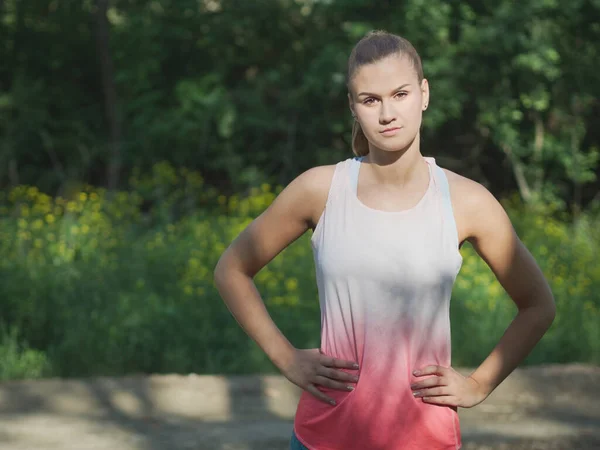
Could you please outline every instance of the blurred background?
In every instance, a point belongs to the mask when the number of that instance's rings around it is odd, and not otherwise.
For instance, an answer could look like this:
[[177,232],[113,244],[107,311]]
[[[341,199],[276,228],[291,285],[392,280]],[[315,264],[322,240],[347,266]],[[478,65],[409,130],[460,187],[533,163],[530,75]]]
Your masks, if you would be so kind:
[[[215,290],[211,276],[218,257],[235,236],[274,199],[280,189],[305,169],[350,158],[351,119],[344,80],[347,58],[354,44],[370,29],[384,29],[408,38],[420,53],[431,90],[431,101],[422,126],[422,154],[435,157],[440,165],[484,184],[504,204],[517,230],[551,282],[558,308],[557,319],[525,364],[575,362],[600,363],[600,107],[600,1],[596,0],[483,0],[423,1],[307,0],[0,0],[0,379],[151,373],[246,373],[275,371],[267,358],[237,325]],[[453,365],[477,365],[487,356],[516,312],[491,272],[467,244],[452,301]],[[257,275],[256,282],[276,323],[297,347],[319,347],[320,316],[308,232]]]

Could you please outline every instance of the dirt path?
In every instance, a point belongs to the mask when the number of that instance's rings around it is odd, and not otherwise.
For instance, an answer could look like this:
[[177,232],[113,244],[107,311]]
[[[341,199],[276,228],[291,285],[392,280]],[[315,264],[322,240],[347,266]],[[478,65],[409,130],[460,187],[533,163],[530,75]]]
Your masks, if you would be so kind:
[[[97,378],[85,380],[52,380],[6,382],[0,384],[0,450],[56,450],[60,449],[95,450],[287,450],[299,389],[280,376],[242,376],[236,377],[167,375],[163,376],[135,376],[119,378]],[[483,403],[475,408],[460,411],[464,450],[535,449],[568,450],[583,450],[600,449],[600,367],[569,365],[518,369]]]

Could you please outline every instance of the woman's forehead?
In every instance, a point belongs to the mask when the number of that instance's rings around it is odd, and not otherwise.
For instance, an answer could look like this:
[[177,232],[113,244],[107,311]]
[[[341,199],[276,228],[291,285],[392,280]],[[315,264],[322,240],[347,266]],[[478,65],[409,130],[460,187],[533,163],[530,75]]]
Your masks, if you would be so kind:
[[409,58],[402,56],[394,55],[385,58],[376,62],[364,65],[357,69],[352,79],[351,83],[354,91],[357,93],[364,91],[375,93],[379,92],[386,93],[399,87],[406,84],[418,84],[418,80],[417,75],[412,63]]

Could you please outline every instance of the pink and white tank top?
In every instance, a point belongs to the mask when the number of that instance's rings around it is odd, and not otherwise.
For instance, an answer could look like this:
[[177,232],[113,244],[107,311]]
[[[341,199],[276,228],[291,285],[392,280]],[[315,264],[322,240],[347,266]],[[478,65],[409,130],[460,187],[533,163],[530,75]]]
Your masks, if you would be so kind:
[[360,363],[359,378],[354,391],[342,391],[318,386],[337,402],[335,406],[322,402],[306,391],[301,394],[294,422],[294,430],[299,440],[311,450],[445,450],[462,448],[458,415],[455,408],[428,404],[412,396],[411,383],[417,380],[412,374],[415,369],[430,365],[451,366],[451,353],[449,307],[452,288],[462,262],[446,175],[432,157],[425,157],[430,175],[427,191],[414,207],[396,213],[369,208],[358,199],[356,192],[361,159],[353,158],[340,162],[336,166],[325,208],[311,239],[314,255],[321,312],[321,352],[327,355]]

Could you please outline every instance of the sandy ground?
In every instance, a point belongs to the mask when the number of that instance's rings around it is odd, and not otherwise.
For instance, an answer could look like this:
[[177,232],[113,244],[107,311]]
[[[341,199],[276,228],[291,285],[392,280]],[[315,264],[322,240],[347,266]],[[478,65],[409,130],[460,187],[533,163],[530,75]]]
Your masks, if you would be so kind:
[[[0,450],[56,450],[60,449],[95,450],[286,450],[288,446],[299,389],[280,376],[192,376],[174,375],[135,376],[115,378],[21,381],[0,383]],[[459,409],[463,439],[463,450],[537,449],[576,450],[600,449],[600,367],[581,365],[558,365],[518,369],[483,403],[472,409]]]

